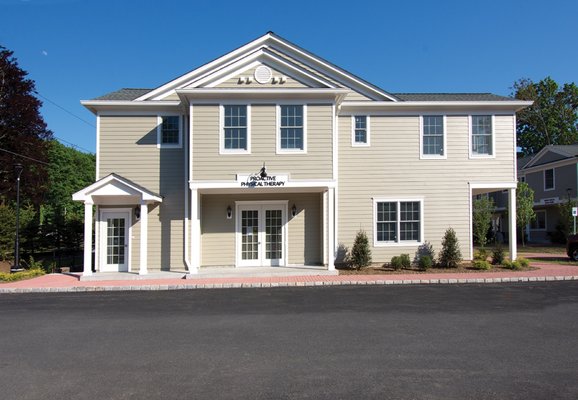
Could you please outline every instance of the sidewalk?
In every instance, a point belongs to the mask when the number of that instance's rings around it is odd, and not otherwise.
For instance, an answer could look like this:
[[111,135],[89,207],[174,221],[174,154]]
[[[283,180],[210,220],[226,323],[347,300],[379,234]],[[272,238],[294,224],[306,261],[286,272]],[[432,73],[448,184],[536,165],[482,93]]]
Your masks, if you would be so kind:
[[233,288],[287,287],[306,286],[365,285],[433,284],[445,284],[521,282],[578,280],[578,265],[564,265],[534,261],[531,265],[540,269],[530,271],[518,271],[467,273],[436,273],[434,269],[431,273],[417,274],[365,275],[285,275],[208,277],[201,275],[188,275],[186,280],[182,274],[173,278],[143,277],[139,279],[89,280],[81,281],[77,275],[51,274],[32,279],[7,283],[0,283],[0,293],[80,292],[99,291],[181,290],[186,289]]

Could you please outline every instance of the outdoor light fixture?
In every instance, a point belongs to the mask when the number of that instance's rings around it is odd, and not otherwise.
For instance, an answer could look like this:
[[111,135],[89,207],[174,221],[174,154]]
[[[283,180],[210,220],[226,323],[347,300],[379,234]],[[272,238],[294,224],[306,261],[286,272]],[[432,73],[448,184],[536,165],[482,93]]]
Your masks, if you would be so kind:
[[16,163],[13,165],[16,176],[16,189],[17,193],[16,212],[16,232],[14,249],[15,257],[14,265],[12,271],[19,271],[20,269],[19,260],[20,262],[19,255],[19,235],[20,223],[19,219],[20,215],[20,177],[22,172],[24,168],[22,164]]
[[297,209],[295,204],[293,204],[291,211],[292,217],[295,217],[296,213],[297,213]]
[[226,216],[227,214],[227,219],[231,219],[232,217],[232,209],[230,205],[227,208],[227,212]]
[[136,206],[134,210],[134,215],[136,220],[139,220],[141,215],[141,211],[139,206]]
[[267,177],[267,173],[265,163],[263,163],[263,167],[260,170],[259,174],[261,178],[265,178]]

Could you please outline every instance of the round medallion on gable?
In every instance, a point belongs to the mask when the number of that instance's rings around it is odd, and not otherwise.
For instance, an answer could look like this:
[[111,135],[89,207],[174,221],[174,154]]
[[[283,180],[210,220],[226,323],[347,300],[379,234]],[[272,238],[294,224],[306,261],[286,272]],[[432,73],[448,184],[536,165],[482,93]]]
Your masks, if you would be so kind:
[[272,72],[271,69],[265,66],[260,66],[255,69],[254,76],[255,79],[258,83],[263,84],[267,83],[271,80],[272,76]]

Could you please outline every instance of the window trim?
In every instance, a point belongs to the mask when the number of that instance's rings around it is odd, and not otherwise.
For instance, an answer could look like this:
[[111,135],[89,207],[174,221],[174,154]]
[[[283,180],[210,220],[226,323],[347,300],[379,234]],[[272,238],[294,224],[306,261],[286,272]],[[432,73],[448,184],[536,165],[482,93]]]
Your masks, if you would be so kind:
[[[495,115],[486,113],[477,113],[468,115],[469,135],[469,159],[491,159],[496,158],[495,135]],[[492,154],[486,155],[473,154],[473,145],[472,141],[473,137],[473,116],[491,116],[491,136]]]
[[[277,103],[276,106],[276,154],[307,154],[307,104],[296,102],[284,102],[282,103]],[[303,149],[282,149],[281,146],[281,106],[290,106],[288,105],[302,106],[303,110]]]
[[[170,148],[175,149],[182,148],[183,124],[184,119],[182,115],[178,114],[168,113],[163,113],[161,114],[157,114],[157,125],[156,129],[157,131],[157,148],[162,149]],[[178,139],[178,143],[162,143],[162,125],[164,117],[178,117],[179,121],[178,126],[179,126]]]
[[[550,191],[554,191],[556,187],[556,177],[555,168],[549,168],[543,170],[543,184],[544,192]],[[547,188],[546,185],[546,172],[551,170],[552,172],[552,186],[551,188]]]
[[[373,228],[372,226],[373,234],[373,247],[399,247],[418,246],[424,244],[424,221],[425,217],[424,212],[424,197],[418,197],[396,198],[380,197],[375,197],[372,199],[373,203]],[[420,236],[419,241],[399,241],[393,242],[377,241],[377,204],[382,202],[398,202],[397,211],[397,226],[398,238],[400,235],[400,209],[399,204],[402,202],[419,202],[420,206]]]
[[[230,155],[251,154],[251,104],[247,103],[239,102],[227,102],[219,104],[219,155]],[[225,106],[246,106],[247,122],[247,135],[246,139],[247,143],[247,149],[225,149],[224,144],[224,130],[225,132],[224,120]]]
[[[357,114],[355,115],[351,115],[351,147],[370,147],[370,115]],[[355,139],[355,130],[356,132],[355,119],[357,117],[366,117],[366,142],[356,142]]]
[[[423,114],[419,116],[420,132],[420,159],[437,160],[447,160],[447,116],[444,114],[437,114],[433,113],[431,114]],[[423,149],[424,127],[424,116],[442,116],[443,134],[443,155],[424,154]]]
[[[540,213],[544,215],[544,228],[542,229],[536,228],[532,228],[532,223],[533,221],[530,221],[529,226],[529,230],[532,231],[536,232],[543,231],[541,232],[547,231],[547,211],[544,209],[540,210],[535,210],[536,217],[538,213]],[[537,217],[536,219],[534,221],[537,221]]]

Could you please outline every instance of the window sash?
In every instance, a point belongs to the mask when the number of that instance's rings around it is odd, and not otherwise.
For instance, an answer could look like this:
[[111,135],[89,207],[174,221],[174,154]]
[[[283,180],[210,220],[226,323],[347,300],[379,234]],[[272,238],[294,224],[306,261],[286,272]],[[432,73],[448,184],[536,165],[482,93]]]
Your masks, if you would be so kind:
[[180,118],[177,116],[162,116],[161,133],[161,144],[179,144],[180,134],[179,123],[180,125]]
[[247,150],[247,106],[243,105],[225,105],[224,108],[224,148],[227,150]]
[[281,105],[280,136],[280,145],[281,149],[289,149],[304,150],[303,130],[304,128],[303,113],[303,105]]
[[472,154],[477,155],[493,155],[492,140],[492,117],[489,115],[484,115],[482,116],[472,116]]
[[548,169],[544,171],[544,186],[545,190],[549,190],[554,189],[554,170],[552,169]]
[[444,131],[443,116],[423,116],[423,137],[422,150],[424,155],[433,155],[444,156]]
[[367,144],[367,116],[355,116],[354,119],[355,119],[354,138],[355,143],[362,144]]
[[376,241],[383,243],[421,242],[421,201],[378,201],[376,204]]

